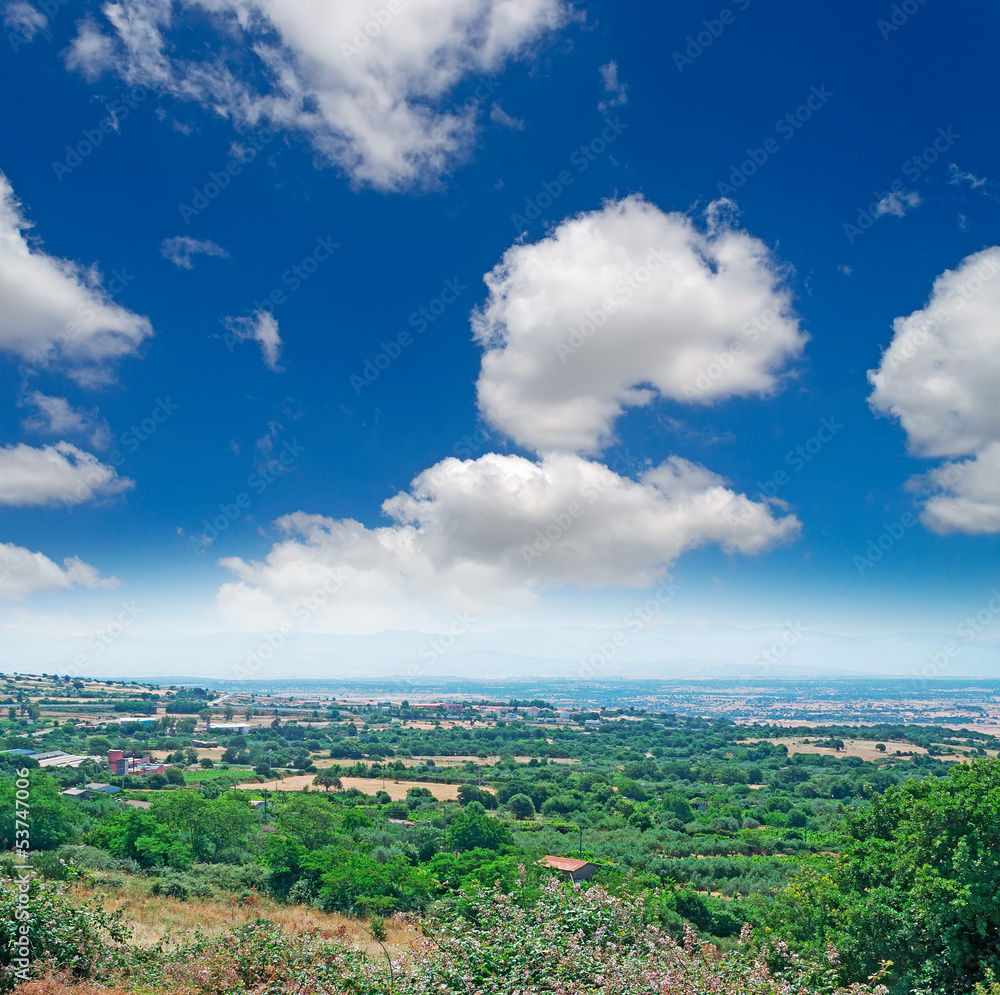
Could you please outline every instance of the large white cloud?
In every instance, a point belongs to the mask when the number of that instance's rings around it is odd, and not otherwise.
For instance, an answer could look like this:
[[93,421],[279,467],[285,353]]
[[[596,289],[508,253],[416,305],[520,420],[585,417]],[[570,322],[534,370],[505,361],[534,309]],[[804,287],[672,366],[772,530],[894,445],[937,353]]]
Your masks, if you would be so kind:
[[990,247],[965,258],[955,270],[948,270],[935,279],[928,305],[894,322],[894,336],[877,369],[868,373],[874,389],[869,400],[874,411],[896,417],[906,432],[909,448],[915,455],[927,457],[972,456],[971,460],[947,463],[921,478],[918,484],[932,492],[925,504],[922,522],[934,531],[979,533],[1000,531],[1000,412],[996,390],[1000,379],[1000,247]]
[[648,404],[657,394],[683,402],[710,403],[732,396],[767,395],[776,389],[781,366],[801,352],[806,340],[795,318],[779,264],[762,242],[726,222],[727,204],[712,204],[702,230],[686,214],[665,213],[635,195],[565,221],[541,242],[513,245],[486,279],[490,297],[474,316],[474,333],[486,350],[477,389],[483,417],[524,446],[540,452],[559,450],[595,453],[610,441],[615,420],[629,407]]
[[117,577],[102,578],[95,568],[76,557],[66,558],[62,568],[41,552],[33,552],[25,548],[9,543],[0,543],[0,599],[16,600],[36,591],[72,588],[76,586],[90,588],[112,588],[118,585]]
[[878,369],[868,374],[874,390],[869,401],[875,410],[898,417],[914,453],[923,456],[955,456],[974,452],[989,441],[1000,438],[1000,407],[997,403],[997,386],[1000,374],[1000,247],[992,247],[965,258],[955,270],[948,270],[935,279],[930,299],[925,307],[895,320],[893,341],[883,355]]
[[[143,84],[201,104],[246,126],[268,125],[302,130],[328,159],[340,165],[354,180],[383,188],[399,188],[439,176],[469,146],[479,103],[489,95],[491,83],[469,103],[448,107],[448,97],[463,79],[496,72],[545,34],[563,25],[574,14],[562,0],[331,0],[132,0],[106,3],[102,10],[112,30],[89,20],[83,23],[68,55],[68,65],[90,74],[113,69],[133,84]],[[201,60],[176,58],[171,32],[185,22],[203,25],[207,14],[221,37],[213,54]]]
[[393,523],[370,530],[358,522],[297,513],[276,523],[288,536],[273,546],[263,562],[231,558],[220,561],[238,578],[220,589],[217,606],[226,618],[246,625],[277,625],[280,620],[355,628],[418,624],[427,611],[460,606],[476,611],[492,611],[528,603],[545,587],[572,584],[589,589],[612,585],[645,587],[657,581],[682,552],[713,541],[729,552],[755,554],[796,536],[800,523],[792,516],[774,517],[769,507],[729,490],[721,478],[702,467],[675,458],[633,480],[574,454],[553,455],[536,462],[517,456],[490,453],[476,460],[447,459],[418,475],[409,490],[386,501],[382,507]]
[[71,261],[48,255],[25,238],[23,232],[30,227],[7,177],[0,172],[0,349],[37,365],[61,360],[80,383],[88,384],[106,379],[106,362],[133,353],[152,330],[149,320],[114,303],[103,287],[100,275],[94,268],[86,269]]
[[[615,420],[627,406],[645,402],[655,391],[694,404],[737,394],[765,394],[775,389],[781,364],[802,349],[805,340],[792,313],[778,266],[763,244],[725,222],[728,204],[713,204],[702,232],[686,216],[665,214],[638,197],[568,221],[538,245],[512,247],[487,279],[491,297],[472,319],[485,352],[479,384],[480,410],[509,436],[540,453],[537,459],[489,453],[475,460],[446,459],[416,476],[409,489],[382,504],[392,523],[379,527],[299,512],[277,520],[284,535],[260,562],[232,557],[219,561],[236,576],[218,592],[217,608],[228,620],[252,628],[309,626],[344,631],[430,625],[448,608],[487,614],[520,609],[549,587],[648,587],[663,578],[684,552],[712,543],[729,553],[754,555],[797,536],[800,522],[729,488],[719,475],[675,456],[633,478],[585,456],[609,440]],[[571,333],[590,308],[604,308],[605,319],[594,335],[576,341]],[[616,294],[624,298],[613,308],[605,303]]]
[[103,463],[96,457],[67,442],[36,448],[24,444],[10,445],[0,448],[0,506],[76,505],[100,498],[112,497],[132,488],[134,481],[120,477],[114,467]]

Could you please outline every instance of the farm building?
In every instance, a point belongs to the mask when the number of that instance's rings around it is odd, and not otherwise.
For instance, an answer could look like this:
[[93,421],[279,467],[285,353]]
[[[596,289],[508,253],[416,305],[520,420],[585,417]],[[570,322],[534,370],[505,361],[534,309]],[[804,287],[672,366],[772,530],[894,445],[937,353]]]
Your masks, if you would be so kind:
[[588,880],[600,869],[600,865],[587,861],[550,855],[546,855],[540,862],[549,868],[559,871],[574,883]]

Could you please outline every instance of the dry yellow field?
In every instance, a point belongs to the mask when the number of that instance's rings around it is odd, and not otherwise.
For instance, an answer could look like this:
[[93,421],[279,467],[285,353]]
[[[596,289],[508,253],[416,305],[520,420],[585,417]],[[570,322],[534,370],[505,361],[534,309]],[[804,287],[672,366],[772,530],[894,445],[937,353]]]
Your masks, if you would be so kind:
[[[388,777],[385,780],[353,777],[342,777],[341,781],[345,789],[354,788],[373,796],[380,790],[385,790],[394,801],[405,799],[407,791],[414,787],[426,788],[439,800],[456,800],[459,785],[419,781],[395,781]],[[306,786],[313,787],[314,774],[292,776],[278,781],[269,781],[263,784],[253,783],[237,785],[238,790],[258,790],[265,788],[270,791],[299,791]],[[485,785],[482,790],[492,790]]]
[[872,761],[884,756],[894,756],[896,751],[917,753],[926,753],[926,749],[906,742],[885,741],[886,753],[875,750],[875,741],[844,739],[845,748],[839,752],[831,748],[802,743],[802,738],[781,737],[767,740],[774,744],[787,746],[790,755],[795,753],[837,756],[855,756],[867,761]]

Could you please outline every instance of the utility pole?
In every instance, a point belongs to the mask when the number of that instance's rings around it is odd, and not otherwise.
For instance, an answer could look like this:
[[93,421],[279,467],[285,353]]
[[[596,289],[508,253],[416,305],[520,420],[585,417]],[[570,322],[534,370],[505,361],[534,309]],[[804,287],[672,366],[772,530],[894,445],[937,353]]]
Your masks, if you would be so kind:
[[268,795],[267,789],[263,789],[262,793],[263,793],[264,804],[263,813],[263,817],[264,825],[267,825],[267,793]]
[[579,859],[583,860],[582,855],[583,826],[581,822],[579,829],[580,833],[579,840]]

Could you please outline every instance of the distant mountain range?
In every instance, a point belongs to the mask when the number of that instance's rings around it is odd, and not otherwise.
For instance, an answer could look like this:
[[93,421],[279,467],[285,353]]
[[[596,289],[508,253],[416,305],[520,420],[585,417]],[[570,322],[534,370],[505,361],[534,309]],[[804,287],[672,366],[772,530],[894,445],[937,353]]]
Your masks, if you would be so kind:
[[500,679],[592,680],[697,678],[748,679],[865,677],[1000,678],[1000,640],[967,640],[958,636],[924,632],[848,636],[790,626],[751,628],[715,624],[663,623],[640,628],[603,629],[569,626],[547,629],[500,629],[489,632],[470,631],[454,636],[390,630],[367,635],[336,635],[296,632],[277,638],[235,631],[201,635],[167,631],[135,636],[126,632],[105,647],[92,637],[57,638],[7,632],[0,650],[0,670],[67,672],[76,664],[76,672],[115,678],[174,675],[245,679],[326,678],[372,679],[398,684],[402,692],[408,684],[443,676]]

